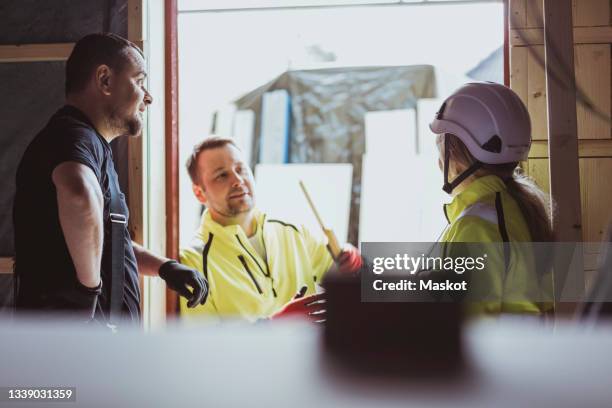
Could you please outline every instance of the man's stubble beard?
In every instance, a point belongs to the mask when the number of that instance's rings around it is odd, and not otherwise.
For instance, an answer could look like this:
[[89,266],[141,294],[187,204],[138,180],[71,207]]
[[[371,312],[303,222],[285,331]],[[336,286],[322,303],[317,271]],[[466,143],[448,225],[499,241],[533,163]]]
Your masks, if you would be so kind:
[[254,199],[250,198],[250,205],[244,207],[240,205],[234,205],[228,202],[226,202],[225,208],[220,209],[218,208],[214,208],[215,211],[221,215],[228,218],[234,218],[242,214],[247,213],[253,210],[255,206]]
[[137,114],[132,117],[125,117],[121,115],[121,110],[117,109],[110,109],[108,117],[109,126],[114,129],[119,136],[130,136],[135,137],[140,135],[142,131],[143,127],[143,122],[141,118]]
[[228,211],[231,215],[233,217],[240,215],[238,214],[246,213],[252,211],[254,207],[254,203],[252,199],[250,197],[249,199],[249,205],[233,205],[230,203],[227,204]]

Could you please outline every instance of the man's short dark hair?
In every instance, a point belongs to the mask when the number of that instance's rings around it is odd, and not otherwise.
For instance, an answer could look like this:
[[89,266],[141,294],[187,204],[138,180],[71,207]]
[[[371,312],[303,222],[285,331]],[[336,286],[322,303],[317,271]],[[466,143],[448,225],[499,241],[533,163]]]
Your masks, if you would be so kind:
[[106,65],[115,70],[121,70],[128,60],[128,51],[131,47],[136,50],[142,55],[142,51],[133,43],[115,34],[109,33],[96,33],[85,36],[76,43],[74,48],[66,63],[66,78],[65,89],[66,95],[83,90],[86,86],[91,75],[96,68],[101,65]]
[[227,145],[231,145],[237,148],[239,147],[236,144],[233,139],[215,136],[212,136],[205,139],[201,142],[195,145],[193,149],[192,153],[189,157],[186,163],[187,170],[191,179],[194,184],[198,184],[199,179],[197,165],[197,159],[200,154],[204,151],[222,147]]

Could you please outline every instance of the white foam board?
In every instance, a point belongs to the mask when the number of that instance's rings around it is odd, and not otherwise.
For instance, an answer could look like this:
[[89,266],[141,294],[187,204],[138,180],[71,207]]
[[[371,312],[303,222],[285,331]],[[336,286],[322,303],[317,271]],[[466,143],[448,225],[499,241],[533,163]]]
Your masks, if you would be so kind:
[[299,180],[303,180],[307,189],[327,227],[333,229],[339,241],[343,243],[347,241],[350,209],[350,201],[353,169],[351,164],[258,164],[255,171],[256,183],[256,206],[273,218],[277,218],[291,223],[304,225],[316,236],[323,237],[321,230],[299,186]]
[[290,115],[290,98],[287,90],[277,90],[264,94],[262,103],[261,122],[261,143],[259,163],[288,163],[289,143]]
[[234,116],[233,127],[233,137],[243,154],[245,160],[248,164],[252,163],[252,149],[254,133],[255,119],[255,113],[251,110],[237,110]]
[[[366,141],[366,153],[363,160],[360,218],[360,242],[427,242],[435,240],[446,223],[441,209],[443,195],[438,193],[442,184],[440,171],[437,166],[437,153],[429,147],[421,147],[417,153],[416,122],[416,111],[412,109],[367,113],[365,119]],[[428,141],[422,142],[435,144],[433,137]]]

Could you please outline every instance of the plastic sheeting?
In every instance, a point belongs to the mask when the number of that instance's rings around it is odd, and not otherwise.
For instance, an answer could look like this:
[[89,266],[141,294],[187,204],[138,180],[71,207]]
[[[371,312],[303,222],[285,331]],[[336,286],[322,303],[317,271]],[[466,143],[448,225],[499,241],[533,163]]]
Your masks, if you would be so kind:
[[253,157],[258,157],[261,128],[261,109],[263,93],[283,88],[288,91],[292,100],[289,163],[352,163],[354,170],[353,175],[349,237],[349,242],[357,243],[358,235],[362,158],[365,151],[365,116],[366,112],[416,108],[417,99],[437,97],[436,92],[434,68],[428,65],[415,66],[339,68],[289,71],[270,82],[245,95],[235,102],[238,110],[251,109],[256,113],[255,134],[253,148]]
[[2,94],[0,98],[0,256],[10,256],[14,255],[13,234],[13,222],[12,218],[16,171],[24,151],[37,132],[46,124],[50,117],[64,103],[64,62],[32,62],[30,63],[14,63],[0,64],[0,83],[2,83]]

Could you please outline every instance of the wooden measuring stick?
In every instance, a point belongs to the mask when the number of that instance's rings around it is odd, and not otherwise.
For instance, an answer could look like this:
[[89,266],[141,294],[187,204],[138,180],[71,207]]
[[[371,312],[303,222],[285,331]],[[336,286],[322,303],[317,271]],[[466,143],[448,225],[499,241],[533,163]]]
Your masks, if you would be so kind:
[[326,227],[311,198],[306,188],[304,183],[300,179],[299,183],[302,190],[306,198],[308,203],[314,214],[323,232],[327,238],[328,242],[327,246],[330,253],[334,259],[337,259],[340,254],[342,250],[335,234],[332,229]]

